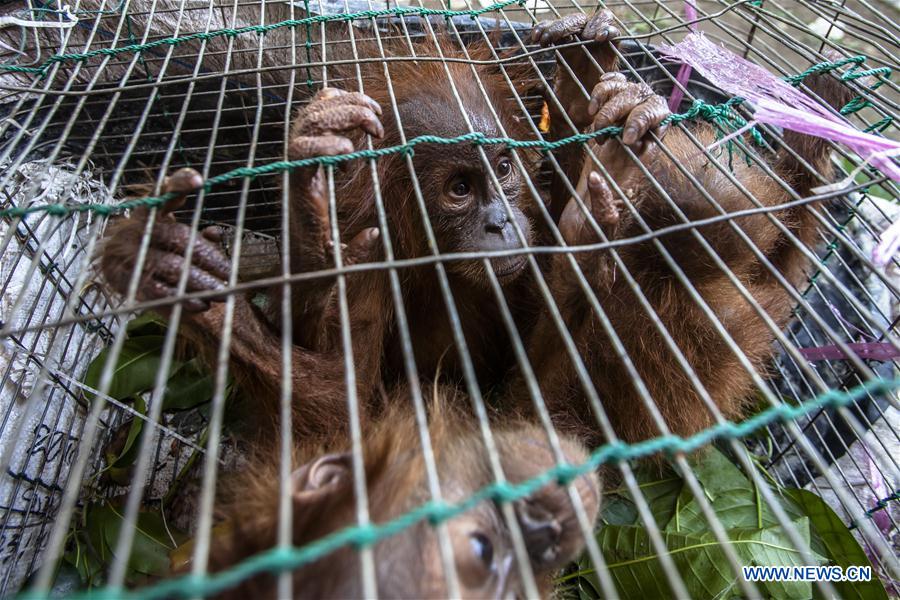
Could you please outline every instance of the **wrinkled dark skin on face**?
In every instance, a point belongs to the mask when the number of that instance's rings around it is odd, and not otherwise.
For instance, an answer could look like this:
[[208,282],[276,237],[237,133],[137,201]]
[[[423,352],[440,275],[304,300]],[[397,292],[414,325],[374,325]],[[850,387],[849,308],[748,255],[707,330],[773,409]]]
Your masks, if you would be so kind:
[[[474,144],[425,144],[417,146],[412,161],[417,178],[413,181],[404,155],[384,155],[377,163],[377,174],[395,258],[415,258],[431,254],[425,223],[430,226],[437,248],[444,253],[513,249],[545,240],[534,216],[539,199],[531,198],[524,182],[535,177],[536,161],[520,150],[521,164],[502,145],[483,146],[484,158]],[[367,133],[376,148],[398,146],[407,139],[426,134],[450,138],[476,130],[488,137],[528,138],[529,133],[510,102],[508,86],[495,68],[446,63],[466,111],[464,119],[442,64],[401,62],[391,66],[397,112],[384,110],[393,105],[379,67],[363,73],[365,94],[334,89],[323,90],[298,112],[291,127],[289,159],[346,153],[362,147]],[[328,171],[314,167],[293,170],[290,179],[290,261],[292,273],[332,268],[338,249],[344,266],[384,258],[370,165],[362,160],[333,171],[340,245],[334,239],[328,205]],[[346,424],[346,388],[340,373],[344,349],[334,279],[299,281],[291,288],[293,351],[292,395],[297,433],[313,434]],[[358,395],[363,420],[380,403],[374,393],[381,385],[391,386],[404,375],[388,272],[378,269],[347,276],[346,289]],[[451,261],[444,266],[478,382],[487,389],[507,376],[511,363],[510,343],[482,261]],[[280,287],[269,294],[267,315],[239,294],[233,297],[232,372],[267,407],[260,413],[274,416],[281,386],[279,333],[269,324],[280,322]],[[647,151],[647,135],[665,115],[658,97],[612,73],[586,83],[592,93],[590,101],[578,103],[573,86],[560,76],[554,84],[566,113],[587,128],[622,123],[626,140],[639,152]],[[434,377],[439,368],[452,379],[459,378],[458,357],[442,288],[433,266],[402,270],[400,277],[410,336],[420,377]],[[188,227],[161,213],[157,219],[138,299],[176,295],[179,256],[185,250],[171,241],[189,236]],[[490,264],[502,286],[519,330],[527,336],[537,318],[534,284],[521,256],[491,258]],[[138,214],[113,226],[101,264],[108,283],[124,293],[147,215]],[[224,311],[220,303],[190,300],[181,330],[214,365]],[[602,65],[611,66],[607,22],[603,13],[588,22],[568,19],[564,28],[549,28],[561,35],[588,35],[595,43],[590,47]],[[198,260],[212,252],[204,246],[193,258],[187,291],[217,290],[225,287],[225,260]],[[191,188],[174,179],[167,190],[184,192]],[[309,385],[308,371],[322,373],[320,385]],[[478,60],[488,50],[473,46],[468,57]],[[551,195],[551,211],[568,198]],[[214,245],[215,233],[203,233],[202,240]],[[420,211],[416,189],[424,201],[427,218]],[[560,222],[564,235],[571,229],[568,219]],[[180,176],[196,185],[196,173]],[[554,399],[566,404],[569,390]],[[541,348],[542,337],[536,336],[531,346]]]
[[[416,177],[414,181],[403,155],[384,156],[378,162],[378,178],[396,259],[430,256],[432,252],[415,189],[421,193],[435,245],[442,253],[514,250],[534,243],[534,198],[530,197],[523,182],[535,172],[522,173],[507,148],[495,145],[483,147],[487,166],[472,144],[423,144],[416,146],[412,162]],[[398,111],[386,110],[392,102],[378,73],[365,80],[366,96],[331,89],[320,92],[295,120],[290,158],[295,160],[317,155],[344,153],[365,144],[361,131],[371,134],[375,148],[401,146],[400,123],[406,139],[429,135],[453,138],[470,132],[441,64],[420,63],[415,69],[404,63],[391,70]],[[482,260],[447,262],[446,271],[466,340],[481,383],[486,386],[496,383],[508,367],[508,342]],[[403,270],[403,291],[417,367],[422,377],[434,377],[440,364],[445,373],[458,377],[459,364],[447,310],[434,266]],[[357,337],[356,347],[373,357],[356,375],[372,384],[385,376],[389,382],[404,372],[386,271],[358,274],[347,281],[351,321],[373,319],[372,338]],[[351,262],[383,259],[371,170],[366,162],[357,161],[335,175],[339,225],[345,253]],[[324,170],[311,168],[291,174],[292,207],[293,256],[304,257],[298,270],[309,271],[333,266]],[[500,130],[468,66],[449,64],[472,128],[490,137],[527,135],[508,102],[508,88],[496,70],[480,69],[478,73],[504,122]],[[294,341],[306,347],[325,349],[340,343],[340,331],[333,294],[303,283],[294,287]],[[523,255],[492,259],[491,266],[515,306],[530,287]],[[517,316],[529,320],[514,306]]]

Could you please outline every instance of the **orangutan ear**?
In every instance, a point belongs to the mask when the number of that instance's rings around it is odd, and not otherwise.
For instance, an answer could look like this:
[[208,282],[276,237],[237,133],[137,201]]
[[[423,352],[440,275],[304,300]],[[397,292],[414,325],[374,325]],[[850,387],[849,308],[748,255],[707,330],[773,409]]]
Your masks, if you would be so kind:
[[295,470],[293,474],[293,497],[296,502],[307,502],[316,500],[324,495],[328,495],[343,487],[351,481],[352,457],[348,452],[338,454],[327,454],[319,457]]

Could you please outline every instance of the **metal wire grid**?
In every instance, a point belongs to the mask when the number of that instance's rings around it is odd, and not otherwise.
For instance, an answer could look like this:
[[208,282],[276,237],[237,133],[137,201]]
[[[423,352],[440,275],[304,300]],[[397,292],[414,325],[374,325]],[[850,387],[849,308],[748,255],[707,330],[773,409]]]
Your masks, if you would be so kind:
[[[176,71],[173,47],[154,55],[109,57],[65,72],[55,66],[46,79],[33,78],[27,92],[7,86],[15,103],[0,128],[5,143],[0,162],[9,166],[0,178],[6,190],[14,171],[39,149],[48,162],[69,156],[68,146],[89,150],[74,158],[76,172],[82,172],[93,163],[106,166],[105,180],[112,195],[121,190],[123,183],[153,178],[157,187],[165,174],[182,165],[199,167],[199,163],[184,161],[183,157],[203,156],[201,173],[205,176],[239,166],[250,166],[286,157],[287,128],[291,107],[296,105],[295,88],[305,86],[305,69],[286,70],[287,84],[280,87],[264,83],[262,75],[267,69],[266,54],[272,50],[263,36],[256,41],[255,68],[240,71],[243,92],[235,95],[232,71],[204,73],[199,67],[207,62],[206,45],[201,43],[194,54],[177,53],[177,60],[195,64],[190,83],[181,75],[169,78],[166,69]],[[876,376],[869,365],[847,352],[852,369],[845,369],[842,362],[826,362],[824,370],[813,370],[797,351],[806,340],[803,334],[820,343],[833,343],[845,349],[845,343],[854,339],[853,327],[862,328],[869,336],[896,345],[894,317],[881,309],[864,282],[874,276],[895,302],[900,294],[896,282],[873,267],[860,241],[861,235],[876,238],[882,225],[866,221],[865,214],[879,214],[886,222],[890,219],[862,188],[877,183],[897,197],[896,186],[867,174],[869,180],[852,194],[835,197],[836,205],[817,214],[823,248],[801,248],[819,270],[808,289],[792,293],[798,305],[796,324],[783,334],[768,320],[785,352],[776,367],[779,380],[788,381],[787,389],[755,377],[761,396],[770,404],[777,405],[833,388],[847,388]],[[840,3],[796,2],[789,7],[770,0],[751,10],[746,3],[699,2],[700,29],[777,74],[791,75],[824,58],[821,52],[827,45],[848,52],[856,42],[867,44],[870,64],[896,67],[895,54],[898,45],[896,20],[882,12],[885,8],[868,2]],[[30,314],[32,307],[23,297],[4,319],[3,337],[15,343],[30,334],[48,330],[54,333],[46,358],[74,343],[82,344],[84,357],[93,356],[106,342],[111,342],[111,355],[116,356],[124,342],[124,329],[115,325],[130,313],[144,306],[134,300],[137,278],[132,281],[130,292],[122,304],[108,307],[102,297],[68,293],[83,288],[93,278],[87,266],[102,232],[102,219],[92,221],[74,281],[52,279],[54,257],[43,250],[43,240],[26,221],[13,220],[3,240],[3,252],[18,252],[20,264],[31,272],[48,262],[52,266],[41,271],[47,285],[53,285],[67,301],[65,309],[54,314],[33,315],[23,323],[14,316]],[[777,476],[800,485],[811,479],[818,493],[823,480],[836,491],[841,504],[875,552],[873,556],[880,570],[897,578],[900,572],[895,552],[881,532],[871,526],[863,513],[871,507],[844,490],[849,483],[849,475],[840,469],[835,473],[830,467],[852,442],[859,440],[871,428],[873,417],[883,416],[884,404],[869,396],[875,415],[846,410],[821,416],[818,427],[811,427],[812,435],[795,424],[786,425],[784,437],[771,454],[773,466],[786,455],[798,456],[801,467],[777,472]],[[191,222],[195,236],[201,221],[230,222],[234,225],[231,285],[239,290],[238,271],[247,255],[241,252],[247,229],[276,236],[285,256],[287,245],[287,196],[282,191],[288,182],[286,173],[281,178],[240,180],[240,188],[200,193],[195,205],[182,215]],[[91,407],[81,429],[67,433],[78,448],[67,476],[53,480],[56,505],[43,510],[30,503],[24,518],[40,516],[39,534],[48,537],[42,561],[33,556],[29,570],[40,568],[34,580],[37,587],[46,589],[52,582],[54,563],[63,550],[66,532],[86,476],[100,465],[99,441],[116,427],[123,416],[117,408],[108,409],[98,402]],[[204,574],[210,539],[224,406],[224,390],[230,331],[232,300],[229,300],[210,418],[193,563],[193,573]],[[158,6],[156,0],[147,6],[126,2],[98,17],[91,33],[102,30],[116,33],[91,39],[85,47],[50,49],[56,52],[127,44],[130,36],[142,42],[179,33],[152,27]],[[607,2],[621,17],[626,30],[635,33],[637,42],[675,42],[685,32],[680,2],[624,2]],[[383,235],[386,261],[371,268],[389,268],[391,289],[404,353],[404,364],[419,422],[424,425],[425,416],[404,308],[400,274],[412,261],[394,261],[389,235]],[[629,463],[616,465],[625,487],[635,499],[641,520],[648,529],[674,595],[687,596],[686,589],[668,553]],[[558,460],[563,458],[560,448],[510,312],[491,269],[487,268],[495,294],[536,410],[546,430]],[[572,1],[550,6],[550,13],[537,15],[527,2],[523,7],[508,7],[496,14],[509,40],[506,44],[525,53],[535,51],[527,42],[526,30],[514,27],[515,22],[528,23],[574,11],[592,12],[594,7]],[[529,254],[530,268],[541,285],[542,298],[567,344],[568,358],[578,367],[579,375],[600,421],[600,427],[609,439],[615,439],[586,371],[538,269],[533,254]],[[285,377],[282,388],[282,514],[279,545],[290,545],[290,509],[288,484],[290,473],[290,379]],[[141,452],[126,506],[126,523],[135,524],[138,507],[152,481],[155,439],[147,434],[141,441]],[[481,430],[488,448],[493,448],[491,431],[468,351],[456,318],[454,335],[465,373],[465,385],[481,424]],[[675,457],[676,469],[696,496],[716,537],[722,543],[733,569],[739,573],[739,561],[726,543],[725,532],[703,495],[699,482],[683,457]],[[148,420],[160,421],[159,405],[175,346],[175,336],[181,316],[179,305],[175,304],[164,348],[162,365],[151,400]],[[897,86],[890,82],[871,95],[873,107],[857,119],[862,127],[897,113]],[[39,444],[23,426],[27,419],[16,419],[7,414],[2,425],[4,443],[0,462],[7,471],[13,446],[25,443],[37,448]],[[745,470],[759,487],[798,551],[807,552],[808,548],[757,471],[744,459]],[[310,68],[314,87],[328,84],[365,91],[362,80],[338,83],[329,77],[327,58],[335,42],[323,23],[320,27],[321,52],[326,64]],[[353,360],[347,322],[344,272],[338,255],[333,273],[337,273],[343,321],[347,390],[355,390]],[[358,497],[365,498],[365,483],[361,469],[361,440],[353,393],[349,398],[352,419],[350,425]],[[111,585],[121,584],[135,528],[123,527],[109,579]],[[81,396],[72,389],[73,381],[57,376],[52,361],[38,363],[38,380],[69,396],[74,403]],[[409,40],[438,36],[430,22],[404,16],[399,21],[401,35]],[[808,28],[798,13],[820,17],[846,34],[840,46]],[[360,36],[372,36],[381,49],[391,34],[383,32],[374,18],[366,29],[355,30],[346,25],[346,39],[355,54]],[[644,46],[638,52],[648,66],[629,69],[634,77],[645,77],[649,72],[677,86],[671,75]],[[447,34],[464,49],[463,41],[475,37],[490,42],[489,31],[481,21],[474,21],[474,27],[464,31],[453,21],[449,21]],[[890,460],[877,464],[882,476],[889,481],[899,481],[897,457],[890,454],[888,443],[899,440],[897,431],[890,427],[890,439],[877,439]],[[434,498],[440,498],[440,487],[427,430],[423,425],[421,432],[430,492]],[[612,597],[616,594],[593,536],[587,535],[589,555],[598,570],[603,593]],[[198,10],[220,9],[222,15],[241,10],[256,10],[260,23],[269,22],[264,4],[211,3]],[[449,590],[457,591],[452,556],[445,532],[439,527],[439,542]],[[533,69],[535,76],[546,84],[554,52],[523,55]],[[432,262],[440,278],[451,314],[456,311],[443,263],[453,258],[439,255],[419,262]],[[829,294],[837,294],[853,312],[837,321],[821,309]],[[365,592],[374,596],[376,585],[371,552],[361,551],[361,569]],[[292,30],[292,44],[284,47],[294,64],[304,65],[304,30]],[[75,335],[81,323],[102,322],[104,334],[88,341]],[[279,277],[262,281],[282,283],[286,301],[290,293],[288,282],[298,279],[284,259]],[[849,427],[849,433],[839,439],[837,450],[821,441],[822,431]],[[529,597],[536,591],[527,560],[518,560]],[[536,139],[541,137],[534,114],[528,114],[524,99],[516,98],[523,116],[527,117]],[[620,261],[619,270],[628,280],[645,310],[653,311]],[[408,156],[405,163],[410,171],[420,210],[425,209],[412,161]],[[63,431],[75,422],[58,414],[50,417],[53,431]],[[704,302],[668,256],[673,270],[701,307]],[[704,245],[718,268],[729,274],[727,266],[719,259],[697,231],[692,234]],[[582,275],[581,284],[598,315],[603,316],[602,308]],[[39,362],[34,341],[29,349],[26,341],[13,350]],[[290,338],[282,337],[284,374],[290,371]],[[376,197],[380,229],[389,233],[382,197]],[[736,144],[764,169],[769,169],[755,151],[737,140]],[[34,401],[39,396],[34,390],[23,404],[29,412],[45,410]],[[737,578],[743,595],[759,598],[759,590]],[[100,397],[108,391],[112,375],[108,367],[101,378]],[[286,575],[279,580],[279,595],[290,595],[291,579]],[[134,31],[125,26],[132,17],[143,18],[144,31]],[[59,95],[57,89],[75,90],[78,79],[90,82],[74,95]],[[24,493],[30,481],[22,479],[6,506],[12,506],[16,495]],[[116,69],[124,74],[118,81],[102,81],[103,73]],[[357,519],[362,525],[369,519],[364,501],[358,507]],[[666,341],[690,375],[690,369],[674,347],[671,337],[663,330]],[[291,313],[286,309],[282,316],[282,331],[291,331]],[[764,313],[732,274],[731,279],[749,302]],[[13,526],[11,511],[5,514],[1,534]],[[722,327],[719,331],[739,356],[744,356]],[[21,237],[27,240],[27,251],[17,249],[12,240]],[[331,212],[336,211],[332,177],[329,173]],[[502,475],[495,449],[491,455],[498,480]],[[579,514],[582,529],[589,534],[589,525],[582,509]],[[853,163],[855,158],[836,146],[836,154]],[[642,402],[654,406],[645,388],[641,387]],[[230,42],[221,55],[235,61]],[[539,182],[529,182],[531,193],[538,199]],[[619,353],[624,352],[615,332],[609,331]],[[818,587],[827,595],[835,591],[824,581]],[[384,74],[390,90],[390,66],[385,60]],[[515,540],[520,559],[526,556],[520,539]],[[748,249],[766,261],[745,235]],[[704,151],[712,163],[723,168],[698,142],[698,151]],[[192,123],[212,120],[212,127],[194,127]],[[77,126],[84,118],[94,126],[86,130]],[[550,155],[549,168],[561,172],[554,158]],[[848,221],[859,228],[852,235],[847,233]],[[7,573],[0,589],[9,594]],[[516,531],[515,519],[506,515],[512,530]],[[511,94],[516,97],[514,83],[507,78]],[[375,162],[370,160],[371,176],[376,177]],[[622,56],[633,66],[636,56]],[[740,220],[730,221],[740,234]],[[565,245],[553,226],[557,244]],[[656,241],[658,251],[667,257],[664,247]],[[643,386],[636,372],[631,370],[637,385]],[[577,264],[569,254],[569,265],[578,270]],[[46,461],[46,456],[38,459],[38,471]],[[572,492],[573,503],[580,506],[577,493]],[[888,511],[893,527],[898,527],[894,515]],[[289,7],[291,13],[301,14],[300,8]],[[702,395],[702,387],[694,376],[693,381]],[[606,243],[615,258],[615,245]],[[660,432],[666,433],[665,424],[659,421]],[[863,212],[859,207],[869,207],[875,212]],[[823,181],[830,181],[830,174],[822,174]],[[434,240],[425,218],[426,232]],[[599,171],[604,167],[592,156]],[[827,249],[827,244],[836,245],[836,251]],[[7,368],[4,383],[12,376]],[[738,442],[730,441],[731,446],[738,450]],[[521,157],[514,156],[521,170]],[[654,239],[657,234],[648,233],[647,238]],[[143,249],[149,241],[144,234]],[[748,370],[751,364],[743,357]],[[396,102],[391,108],[397,114]],[[550,223],[549,214],[542,215]]]

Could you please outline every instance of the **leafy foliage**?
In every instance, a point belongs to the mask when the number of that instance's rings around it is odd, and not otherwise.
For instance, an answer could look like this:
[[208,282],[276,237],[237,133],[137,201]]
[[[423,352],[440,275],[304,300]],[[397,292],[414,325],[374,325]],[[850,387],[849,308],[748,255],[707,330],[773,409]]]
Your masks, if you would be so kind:
[[[724,529],[730,545],[742,566],[790,566],[817,563],[843,566],[871,564],[849,530],[821,498],[807,490],[771,488],[809,551],[809,558],[802,556],[751,479],[716,448],[709,448],[688,460],[710,506]],[[670,471],[665,473],[644,468],[636,472],[637,480],[661,535],[663,543],[689,593],[694,597],[725,598],[741,595],[736,572],[727,558],[721,544],[713,534],[696,498],[682,479]],[[597,540],[620,596],[626,598],[671,598],[673,594],[646,525],[640,520],[632,498],[623,488],[607,492]],[[574,571],[562,578],[565,584],[583,600],[602,597],[599,581],[589,559],[585,556]],[[765,582],[758,585],[766,598],[813,598],[819,591],[809,582]],[[887,599],[884,588],[877,580],[865,583],[834,583],[842,598]]]
[[[159,317],[150,312],[130,322],[127,327],[127,335],[114,368],[108,395],[117,400],[126,401],[152,391],[160,367],[167,324]],[[198,360],[195,358],[187,361],[172,360],[163,400],[162,411],[187,410],[209,401],[213,394],[213,377],[204,372]],[[101,377],[109,356],[110,348],[100,352],[88,367],[83,383],[90,388],[99,389]],[[87,393],[89,399],[93,399],[94,394]]]
[[[870,196],[893,202],[896,202],[896,197],[889,189],[879,184],[868,185],[867,192]],[[876,178],[872,176],[871,171],[868,173],[863,171],[854,176],[854,184],[867,184]],[[851,173],[856,169],[856,165],[847,159],[841,159],[841,166],[847,173]]]
[[[71,532],[69,549],[65,556],[66,561],[76,568],[83,582],[93,585],[101,584],[104,573],[115,557],[115,549],[124,519],[123,510],[118,502],[88,504],[83,510],[81,526]],[[149,510],[142,510],[138,513],[132,550],[128,560],[126,583],[132,585],[143,583],[150,579],[170,575],[170,552],[187,539],[186,535],[168,526],[161,512]]]
[[[127,326],[127,335],[116,363],[113,367],[108,396],[131,407],[135,413],[114,430],[103,450],[105,466],[101,473],[100,482],[129,486],[140,446],[139,441],[145,425],[149,399],[161,367],[162,351],[168,326],[161,317],[149,312],[131,321]],[[79,519],[74,520],[65,557],[66,562],[74,567],[83,583],[93,586],[99,584],[111,564],[123,518],[118,502],[103,500],[86,503]],[[161,504],[142,508],[137,518],[135,537],[128,563],[127,583],[132,584],[169,575],[170,553],[188,537],[166,526]],[[203,408],[213,397],[213,378],[202,367],[197,358],[185,360],[173,359],[162,397],[161,410],[165,413]],[[87,368],[83,383],[96,391],[111,352],[109,348],[100,352]],[[85,392],[89,401],[96,401],[96,393]],[[181,472],[173,483],[173,488],[181,481]],[[226,390],[226,397],[230,392],[230,385]]]
[[[855,538],[849,532],[846,526],[832,509],[817,495],[807,490],[799,489],[788,489],[783,491],[787,497],[809,517],[813,529],[817,534],[814,541],[821,545],[818,550],[832,559],[832,563],[845,569],[852,565],[869,566],[870,560]],[[843,598],[887,598],[886,593],[881,583],[874,576],[871,581],[850,583],[846,582],[834,584]]]

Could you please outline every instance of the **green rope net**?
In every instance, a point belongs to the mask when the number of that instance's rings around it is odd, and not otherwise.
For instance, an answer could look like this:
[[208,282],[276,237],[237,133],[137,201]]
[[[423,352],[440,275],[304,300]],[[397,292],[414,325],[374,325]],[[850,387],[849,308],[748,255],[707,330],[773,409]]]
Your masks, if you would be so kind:
[[499,10],[512,5],[524,5],[526,0],[505,0],[476,10],[448,10],[419,7],[399,6],[387,9],[360,11],[352,13],[313,16],[300,19],[292,19],[270,24],[247,26],[239,28],[227,28],[175,37],[165,38],[142,44],[134,44],[121,47],[97,49],[82,53],[71,53],[57,54],[50,57],[37,67],[23,67],[12,65],[0,65],[0,69],[10,72],[16,72],[46,75],[53,65],[61,63],[79,63],[99,56],[106,57],[113,57],[123,54],[139,53],[167,46],[175,46],[194,41],[206,41],[221,37],[234,37],[250,33],[262,35],[273,30],[289,27],[302,27],[325,22],[341,22],[393,16],[442,16],[446,17],[467,16],[474,18],[482,14]]
[[[414,138],[401,145],[370,150],[361,150],[346,154],[314,157],[293,161],[278,161],[253,167],[243,167],[231,170],[206,180],[202,188],[208,192],[215,186],[237,178],[253,178],[316,165],[334,166],[348,161],[360,159],[374,159],[395,154],[413,154],[415,146],[425,143],[448,145],[466,143],[481,145],[501,144],[514,149],[529,149],[548,152],[573,143],[583,144],[597,138],[620,135],[622,127],[612,126],[591,132],[578,134],[551,142],[543,140],[519,140],[503,137],[489,138],[479,131],[451,138],[427,135]],[[102,49],[80,54],[64,54],[51,57],[45,65],[68,60],[81,61],[99,55],[113,55],[125,52],[138,52],[162,45],[175,45],[189,41],[224,35],[238,35],[249,32],[263,32],[280,27],[307,25],[311,23],[332,20],[350,20],[396,14],[416,14],[454,16],[463,15],[475,16],[514,4],[521,4],[526,0],[505,0],[488,7],[470,11],[457,11],[402,7],[337,15],[323,15],[273,24],[215,31],[159,40],[148,44]],[[149,208],[159,207],[175,197],[172,193],[157,196],[126,200],[115,205],[94,203],[68,204],[61,203],[0,209],[0,218],[14,218],[39,213],[62,217],[75,213],[89,212],[104,216],[110,216],[140,207]],[[697,99],[687,111],[670,115],[664,120],[664,124],[698,120],[714,123],[723,131],[734,131],[748,123],[733,109],[744,102],[742,98],[736,97],[720,104],[710,104]],[[847,64],[855,65],[841,77],[847,81],[871,75],[883,75],[870,89],[877,89],[892,72],[886,67],[857,72],[866,57],[857,56],[835,61],[828,61],[815,65],[798,75],[785,79],[796,86],[807,76],[829,72]],[[857,97],[841,110],[841,114],[850,114],[868,106],[868,100]],[[757,128],[750,128],[748,133],[756,143],[762,145],[764,141]],[[887,125],[884,120],[866,129],[884,129],[890,122],[889,116]],[[20,68],[0,65],[0,68],[16,69]]]
[[[467,143],[479,145],[494,145],[499,144],[518,149],[534,149],[546,152],[574,143],[583,143],[599,137],[619,135],[623,127],[613,126],[587,133],[578,134],[552,142],[540,140],[517,140],[505,137],[488,137],[479,131],[451,138],[430,135],[418,136],[401,145],[369,150],[361,150],[346,154],[314,157],[291,161],[278,161],[258,166],[237,168],[206,180],[202,188],[208,191],[218,185],[237,178],[253,178],[316,165],[333,166],[356,159],[374,159],[395,154],[413,155],[415,146],[428,143],[449,145]],[[72,213],[89,212],[105,216],[119,214],[127,210],[141,207],[150,208],[157,207],[174,198],[175,194],[169,193],[158,196],[134,199],[111,205],[91,203],[79,204],[52,204],[9,208],[0,211],[0,217],[19,217],[38,212],[42,212],[55,216],[65,216]],[[683,114],[671,114],[664,122],[676,122],[698,117],[709,118],[713,115],[730,113],[730,107],[725,105],[708,105],[698,100],[694,109]]]

